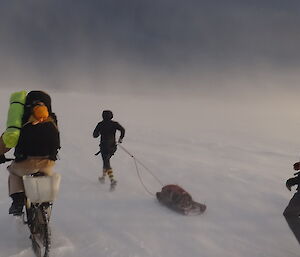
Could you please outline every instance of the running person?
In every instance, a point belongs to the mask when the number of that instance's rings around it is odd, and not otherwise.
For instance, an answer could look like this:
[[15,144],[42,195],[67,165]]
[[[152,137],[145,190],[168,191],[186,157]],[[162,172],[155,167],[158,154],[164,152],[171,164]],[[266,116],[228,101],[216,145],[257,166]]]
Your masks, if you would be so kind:
[[101,177],[99,177],[100,182],[104,183],[107,174],[111,182],[111,186],[115,186],[117,182],[114,178],[113,171],[110,164],[110,158],[113,156],[117,149],[116,140],[116,130],[120,131],[120,136],[117,143],[122,143],[125,133],[125,129],[117,122],[112,120],[113,116],[112,111],[108,110],[104,110],[102,113],[103,120],[97,124],[96,128],[95,128],[93,133],[93,137],[96,138],[100,136],[100,150],[103,162],[103,172]]

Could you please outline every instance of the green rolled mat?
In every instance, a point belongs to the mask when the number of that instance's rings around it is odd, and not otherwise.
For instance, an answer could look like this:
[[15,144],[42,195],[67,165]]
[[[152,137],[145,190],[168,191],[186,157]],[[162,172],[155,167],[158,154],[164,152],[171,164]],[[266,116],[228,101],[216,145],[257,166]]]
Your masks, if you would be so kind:
[[10,106],[8,111],[6,127],[7,125],[7,130],[3,133],[2,138],[4,143],[7,148],[12,148],[16,146],[17,145],[20,133],[20,130],[22,126],[22,118],[24,111],[24,106],[26,99],[27,92],[25,91],[19,91],[21,92],[16,92],[11,94],[10,101]]

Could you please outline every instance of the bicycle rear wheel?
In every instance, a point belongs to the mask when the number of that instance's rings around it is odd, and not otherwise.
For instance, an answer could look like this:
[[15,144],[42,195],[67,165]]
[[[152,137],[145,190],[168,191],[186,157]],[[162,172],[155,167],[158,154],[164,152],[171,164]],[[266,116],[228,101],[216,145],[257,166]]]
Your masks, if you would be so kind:
[[51,243],[51,233],[49,225],[50,216],[51,212],[52,205],[49,203],[44,203],[36,205],[31,204],[30,208],[26,210],[27,216],[27,223],[31,233],[30,238],[32,242],[32,247],[37,257],[48,257],[50,249]]

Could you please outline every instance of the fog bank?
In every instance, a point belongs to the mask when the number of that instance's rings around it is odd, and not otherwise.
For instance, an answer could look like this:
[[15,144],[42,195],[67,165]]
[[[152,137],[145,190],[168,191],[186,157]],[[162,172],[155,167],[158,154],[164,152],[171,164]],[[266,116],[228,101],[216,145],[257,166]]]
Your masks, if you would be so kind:
[[136,0],[132,1],[103,0],[99,1],[59,0],[47,0],[42,2],[35,0],[25,1],[11,1],[5,0],[0,2],[0,67],[1,87],[26,87],[35,88],[40,87],[64,90],[90,90],[103,92],[131,92],[190,91],[228,91],[273,88],[288,88],[293,89],[297,88],[300,56],[298,49],[300,38],[298,31],[300,20],[298,13],[299,3],[295,1],[227,1],[223,3],[219,1],[175,1],[171,0],[157,1]]

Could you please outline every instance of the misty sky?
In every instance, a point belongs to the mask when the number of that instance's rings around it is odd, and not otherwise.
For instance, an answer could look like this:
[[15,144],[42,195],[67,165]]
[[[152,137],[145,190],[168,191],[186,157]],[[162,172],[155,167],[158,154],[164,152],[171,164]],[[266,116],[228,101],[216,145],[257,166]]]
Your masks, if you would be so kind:
[[58,89],[65,83],[70,84],[74,78],[93,84],[100,80],[103,84],[116,83],[136,83],[146,77],[161,79],[165,77],[176,79],[189,78],[187,84],[194,84],[193,78],[201,76],[205,78],[212,77],[217,74],[217,79],[227,78],[237,73],[242,77],[251,77],[258,72],[278,75],[278,71],[284,77],[293,76],[291,87],[298,79],[294,77],[300,66],[300,53],[298,49],[300,44],[300,31],[299,1],[265,0],[231,1],[212,0],[208,1],[196,0],[95,0],[82,1],[76,0],[24,0],[0,0],[0,73],[2,83],[13,84],[20,80],[38,83],[49,83]]

